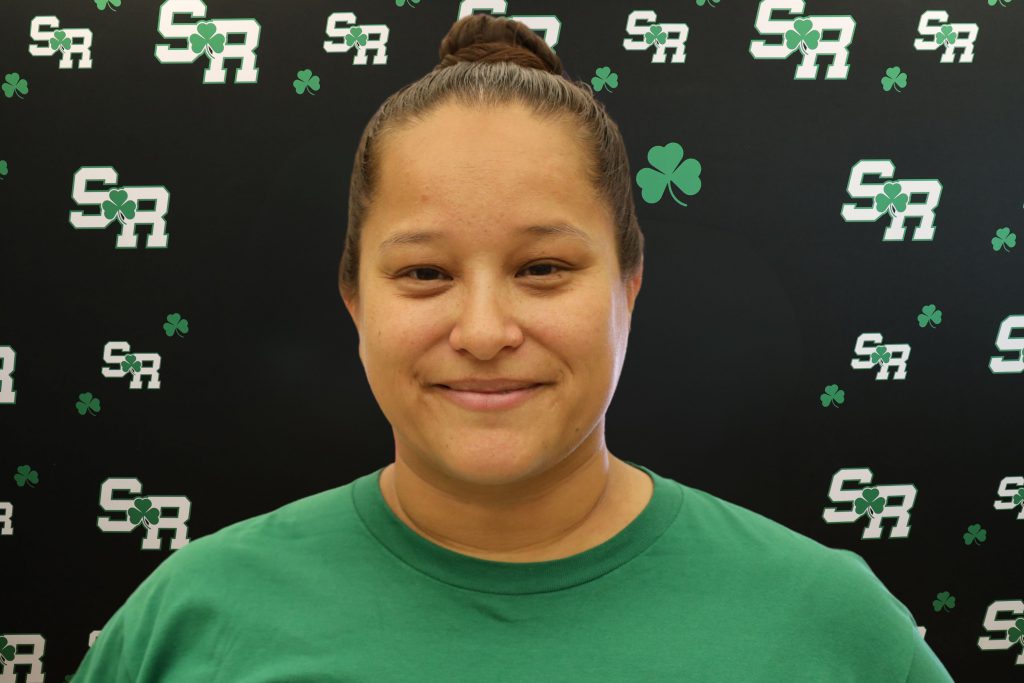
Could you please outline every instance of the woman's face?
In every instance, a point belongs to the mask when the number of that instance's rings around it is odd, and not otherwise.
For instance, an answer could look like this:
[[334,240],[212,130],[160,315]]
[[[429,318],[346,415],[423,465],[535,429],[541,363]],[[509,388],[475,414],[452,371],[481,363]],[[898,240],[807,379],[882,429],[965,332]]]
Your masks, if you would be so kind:
[[[379,181],[361,238],[358,299],[344,302],[359,331],[359,352],[372,392],[394,430],[397,457],[431,480],[496,485],[526,480],[568,459],[585,459],[604,447],[604,415],[614,393],[625,356],[632,311],[642,272],[624,289],[620,282],[612,218],[586,181],[582,156],[566,123],[544,123],[518,107],[491,109],[446,105],[419,122],[390,136],[378,155]],[[458,406],[437,385],[468,378],[513,378],[548,383],[519,407],[481,412]],[[583,230],[585,238],[524,232],[525,227],[568,224]],[[387,239],[405,231],[437,232],[435,239],[381,247]]]

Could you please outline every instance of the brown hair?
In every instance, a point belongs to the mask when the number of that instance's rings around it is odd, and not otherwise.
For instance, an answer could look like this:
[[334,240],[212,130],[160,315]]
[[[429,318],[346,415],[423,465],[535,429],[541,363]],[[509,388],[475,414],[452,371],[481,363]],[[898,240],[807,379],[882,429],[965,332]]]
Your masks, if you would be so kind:
[[349,193],[348,227],[339,269],[339,286],[347,299],[358,296],[359,257],[362,227],[372,199],[376,168],[375,150],[382,144],[388,132],[417,121],[438,106],[450,101],[471,106],[525,105],[534,114],[546,120],[564,118],[576,124],[580,143],[586,154],[588,178],[600,201],[607,204],[615,223],[618,258],[622,282],[626,283],[642,265],[644,238],[636,218],[627,153],[621,133],[587,83],[570,79],[559,58],[537,33],[520,22],[479,12],[457,20],[439,45],[440,62],[428,73],[389,96],[373,115],[364,130],[355,155]]

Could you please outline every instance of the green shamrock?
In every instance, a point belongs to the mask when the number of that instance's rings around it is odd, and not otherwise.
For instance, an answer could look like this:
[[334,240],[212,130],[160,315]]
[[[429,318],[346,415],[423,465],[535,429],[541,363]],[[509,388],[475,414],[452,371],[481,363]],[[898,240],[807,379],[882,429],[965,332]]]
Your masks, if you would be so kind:
[[129,371],[133,373],[140,371],[142,367],[141,361],[136,360],[136,356],[133,354],[127,354],[121,364],[122,371]]
[[79,400],[76,403],[76,408],[80,415],[84,415],[88,411],[95,411],[91,413],[95,416],[95,413],[100,411],[100,400],[96,398],[89,392],[85,392],[78,395]]
[[836,407],[844,402],[845,398],[845,394],[844,390],[839,389],[838,384],[832,384],[826,386],[823,393],[819,396],[819,398],[823,407],[828,407],[831,403]]
[[366,35],[362,34],[362,30],[359,26],[355,26],[350,29],[350,32],[345,37],[346,44],[350,46],[356,43],[363,46],[367,44],[368,40]]
[[192,51],[197,54],[205,50],[209,58],[214,57],[214,52],[219,53],[223,52],[226,40],[226,35],[217,33],[214,22],[199,22],[196,27],[197,32],[190,35],[189,39]]
[[1009,627],[1007,634],[1007,639],[1012,643],[1016,643],[1019,641],[1024,643],[1024,618],[1016,619],[1014,626]]
[[901,71],[900,66],[894,66],[886,69],[886,75],[882,77],[881,81],[883,88],[886,92],[890,91],[894,86],[898,86],[895,92],[901,92],[900,88],[905,88],[907,83],[907,74]]
[[136,202],[127,199],[128,195],[127,191],[122,188],[111,190],[108,194],[108,200],[103,201],[101,205],[105,216],[108,220],[116,217],[123,224],[125,219],[133,219],[136,209]]
[[934,304],[923,306],[922,312],[917,316],[920,328],[922,328],[932,323],[939,324],[941,323],[942,311],[937,309]]
[[54,33],[49,42],[51,49],[55,51],[59,50],[63,52],[72,47],[72,41],[66,34],[64,30],[56,30]]
[[876,514],[881,513],[884,508],[886,501],[885,497],[879,497],[879,492],[877,488],[867,488],[862,490],[861,497],[854,501],[854,506],[858,516],[866,512],[869,518],[875,517],[872,512]]
[[133,526],[138,526],[141,522],[147,529],[158,522],[161,514],[157,508],[152,507],[152,502],[147,498],[137,498],[133,500],[134,506],[127,511],[128,517]]
[[94,0],[96,5],[99,10],[103,10],[107,5],[111,6],[112,11],[117,11],[112,8],[121,6],[121,0]]
[[38,473],[28,465],[23,465],[18,468],[18,474],[13,475],[16,482],[19,487],[23,487],[27,482],[32,488],[39,480]]
[[947,591],[942,592],[937,594],[936,598],[933,602],[933,607],[935,612],[938,612],[947,607],[951,608],[955,607],[956,598]]
[[29,90],[27,80],[21,78],[17,72],[12,72],[5,75],[5,83],[0,86],[7,98],[11,98],[17,93],[19,98],[23,99],[22,95],[27,94]]
[[16,654],[16,649],[12,644],[11,646],[5,636],[0,636],[0,658],[6,662],[13,660]]
[[[0,176],[6,176],[8,173],[8,164],[6,160],[0,160]],[[1,181],[4,178],[0,178]]]
[[661,200],[667,187],[674,201],[684,206],[688,206],[676,198],[669,184],[673,183],[685,193],[692,196],[700,191],[701,183],[699,176],[702,166],[696,159],[690,158],[680,164],[685,152],[678,143],[673,142],[663,146],[653,146],[648,152],[647,158],[650,165],[654,167],[641,169],[636,175],[636,182],[642,189],[642,198],[649,203],[655,203]]
[[935,43],[942,44],[943,42],[954,43],[957,37],[957,33],[952,28],[951,24],[946,24],[941,26],[935,35]]
[[314,95],[313,91],[318,91],[320,88],[320,81],[319,77],[314,75],[310,68],[297,72],[297,80],[293,81],[293,86],[297,94],[302,94],[307,88],[310,90],[309,94]]
[[965,545],[971,545],[973,543],[979,545],[986,540],[987,533],[985,529],[982,528],[981,524],[973,524],[968,527],[968,532],[963,534],[963,538]]
[[889,362],[891,356],[891,352],[887,352],[887,347],[883,345],[877,347],[871,356],[872,364],[877,363],[883,364]]
[[883,192],[875,195],[875,207],[877,211],[884,212],[887,208],[891,215],[895,217],[897,211],[905,211],[909,200],[909,195],[901,192],[901,184],[898,182],[888,182],[884,184]]
[[[401,7],[405,5],[407,0],[400,0],[395,0],[396,6]],[[410,4],[409,6],[414,7],[421,0],[408,0]]]
[[1014,496],[1013,501],[1014,506],[1024,503],[1024,486],[1023,488],[1018,489]]
[[667,40],[666,35],[661,28],[659,24],[654,24],[648,32],[644,34],[645,42],[649,45],[656,41],[661,44],[664,44]]
[[999,251],[1001,247],[1008,252],[1011,248],[1015,247],[1016,239],[1016,234],[1012,232],[1008,226],[997,230],[996,233],[996,237],[992,238],[991,242],[994,251]]
[[817,30],[812,30],[813,23],[811,19],[805,18],[800,18],[795,20],[791,28],[785,32],[786,45],[789,50],[793,50],[799,47],[802,54],[806,54],[808,49],[816,49],[821,36],[821,32]]
[[[991,6],[995,6],[998,2],[1002,2],[1002,0],[988,0],[988,5]],[[1005,0],[1005,4],[1002,4],[1002,6],[1006,6],[1013,0]]]
[[595,74],[591,79],[592,88],[598,92],[605,88],[610,92],[618,85],[618,78],[617,74],[611,71],[610,67],[606,66],[596,69]]
[[699,6],[705,6],[705,4],[714,8],[720,0],[696,0],[696,4]]
[[182,318],[179,313],[172,313],[167,316],[163,328],[167,337],[171,337],[177,332],[179,336],[183,336],[188,333],[188,320]]

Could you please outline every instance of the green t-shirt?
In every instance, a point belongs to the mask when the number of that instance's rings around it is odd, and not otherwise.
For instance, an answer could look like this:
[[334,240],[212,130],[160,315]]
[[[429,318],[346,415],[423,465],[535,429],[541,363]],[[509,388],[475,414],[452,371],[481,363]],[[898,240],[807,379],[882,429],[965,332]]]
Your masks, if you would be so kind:
[[631,463],[654,480],[654,496],[641,514],[613,538],[585,552],[557,560],[531,563],[496,562],[463,555],[426,540],[394,516],[379,489],[379,470],[197,539],[166,557],[111,617],[83,659],[72,683],[327,683],[538,682],[787,681],[951,682],[951,677],[920,634],[910,611],[886,589],[859,554],[826,546],[754,512]]

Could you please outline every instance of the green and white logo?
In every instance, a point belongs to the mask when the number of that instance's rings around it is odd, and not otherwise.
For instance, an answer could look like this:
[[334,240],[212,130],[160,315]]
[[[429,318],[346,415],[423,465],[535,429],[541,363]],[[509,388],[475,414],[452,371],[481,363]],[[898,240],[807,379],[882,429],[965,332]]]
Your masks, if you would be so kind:
[[356,51],[351,63],[359,66],[368,64],[367,54],[372,51],[374,56],[373,65],[386,65],[388,60],[387,49],[390,29],[385,24],[357,24],[355,12],[336,12],[329,15],[326,26],[326,35],[328,39],[323,42],[324,51],[330,53],[348,53],[352,48]]
[[[748,51],[755,60],[785,60],[798,50],[801,56],[794,73],[794,80],[814,80],[818,77],[818,56],[832,57],[825,73],[825,80],[846,80],[849,70],[849,51],[857,23],[851,15],[811,15],[786,18],[773,18],[772,14],[778,11],[794,15],[804,15],[805,0],[761,0],[757,10],[754,27],[761,36],[781,36],[779,43],[770,44],[763,40],[752,40]],[[825,38],[826,31],[835,37]]]
[[[203,84],[222,84],[226,82],[225,61],[229,59],[239,61],[234,73],[234,83],[257,83],[259,70],[256,66],[256,50],[259,45],[261,26],[255,18],[215,19],[191,23],[175,21],[175,15],[186,14],[194,18],[206,18],[207,6],[202,0],[166,0],[160,5],[157,30],[164,39],[181,39],[186,45],[179,47],[158,43],[155,47],[155,56],[161,64],[182,64],[191,63],[202,57],[208,61],[203,74]],[[242,35],[241,41],[229,42],[229,36]]]
[[1024,476],[1006,476],[1000,482],[997,491],[998,497],[993,504],[993,508],[997,510],[1018,510],[1016,520],[1024,520]]
[[129,343],[125,341],[110,341],[105,344],[103,352],[103,359],[105,363],[114,367],[101,367],[101,372],[104,377],[111,378],[122,378],[127,375],[131,375],[130,389],[143,389],[143,377],[149,377],[144,388],[157,389],[161,388],[159,373],[161,362],[161,356],[157,353],[151,353],[131,352]]
[[[92,230],[103,230],[116,220],[122,226],[115,242],[115,249],[134,249],[138,247],[137,226],[144,225],[152,227],[144,245],[148,249],[158,249],[167,248],[169,239],[167,232],[166,217],[169,204],[169,192],[165,186],[129,186],[117,187],[118,175],[115,169],[109,166],[87,166],[78,168],[73,177],[72,188],[72,199],[79,206],[94,206],[99,208],[95,213],[73,210],[69,211],[69,222],[75,229]],[[116,186],[108,190],[89,189],[89,184],[97,181],[107,186]],[[144,209],[140,206],[143,201],[153,203]]]
[[997,349],[1004,354],[1016,353],[1017,357],[1008,359],[1001,356],[992,356],[989,361],[989,369],[994,374],[1017,374],[1024,373],[1024,336],[1012,336],[1014,330],[1024,331],[1024,315],[1010,315],[1002,320],[994,343]]
[[[99,503],[103,511],[124,513],[124,517],[118,519],[100,515],[97,520],[97,527],[104,533],[131,533],[137,528],[145,528],[141,549],[146,550],[162,550],[161,530],[173,530],[174,534],[168,549],[175,550],[186,545],[189,541],[187,524],[191,513],[191,500],[184,495],[152,495],[142,496],[142,484],[136,477],[107,478],[102,484]],[[118,492],[128,492],[129,498],[115,497]],[[169,515],[168,511],[177,511],[175,515]]]
[[856,341],[854,350],[855,356],[851,361],[851,368],[856,369],[870,369],[878,365],[878,370],[875,380],[889,380],[890,368],[896,369],[891,379],[898,380],[905,380],[907,371],[907,362],[909,358],[911,349],[910,345],[901,343],[882,345],[883,337],[881,333],[873,332],[866,332],[859,335]]
[[[1014,661],[1014,665],[1024,665],[1024,599],[995,600],[988,605],[985,614],[982,624],[986,631],[998,634],[998,637],[984,636],[979,637],[977,641],[978,648],[985,651],[1009,650],[1020,646],[1020,651]],[[1010,616],[1000,618],[1000,614],[1009,614]]]
[[962,48],[959,63],[973,63],[975,41],[979,32],[978,23],[949,23],[949,14],[943,10],[930,10],[922,13],[918,26],[918,33],[926,38],[915,38],[913,45],[916,50],[924,51],[944,49],[939,62],[944,63],[951,63],[955,61],[956,48]]
[[[917,488],[912,484],[871,485],[873,474],[870,468],[843,468],[833,474],[828,493],[829,501],[836,503],[850,503],[850,507],[843,509],[826,507],[823,512],[823,519],[827,524],[844,523],[854,523],[863,517],[870,520],[863,530],[861,539],[878,539],[882,537],[882,519],[894,519],[895,523],[890,530],[889,538],[905,538],[909,536],[910,526],[910,511],[913,507],[916,499]],[[851,481],[863,486],[855,488],[844,488]]]
[[[876,175],[884,179],[894,177],[895,165],[890,159],[863,159],[852,165],[846,191],[852,199],[870,199],[869,206],[859,206],[854,203],[842,204],[841,215],[846,222],[875,222],[884,215],[890,218],[882,237],[882,242],[904,241],[906,232],[905,222],[908,217],[919,220],[913,232],[912,241],[933,241],[935,230],[935,211],[938,206],[943,187],[939,179],[901,179],[891,182],[870,183],[864,179],[869,175]],[[922,201],[912,201],[915,196],[924,196]]]
[[91,50],[93,34],[89,28],[59,28],[60,22],[57,16],[37,16],[32,19],[30,26],[30,38],[43,45],[29,44],[29,52],[32,56],[49,57],[59,52],[61,57],[57,66],[61,69],[74,69],[74,57],[78,55],[78,69],[92,69]]
[[636,39],[624,38],[622,46],[629,51],[642,51],[654,46],[651,63],[666,63],[666,51],[672,49],[671,63],[682,63],[686,61],[685,49],[690,27],[684,23],[658,23],[656,13],[652,10],[633,10],[627,17],[626,32]]

